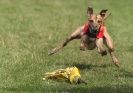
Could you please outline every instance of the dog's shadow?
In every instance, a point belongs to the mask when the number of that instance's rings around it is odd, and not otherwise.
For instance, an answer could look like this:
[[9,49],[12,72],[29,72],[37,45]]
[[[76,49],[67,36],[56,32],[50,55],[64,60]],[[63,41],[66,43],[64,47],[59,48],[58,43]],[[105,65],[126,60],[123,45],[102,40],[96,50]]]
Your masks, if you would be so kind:
[[[96,64],[84,62],[78,63],[75,62],[75,63],[70,64],[68,63],[63,64],[65,63],[62,64],[65,65],[67,67],[75,66],[81,70],[89,69],[88,70],[90,69],[97,68],[106,68],[111,66],[111,64],[98,64],[94,63]],[[60,62],[58,65],[62,65]]]
[[110,64],[100,64],[102,65],[94,64],[86,64],[78,63],[74,63],[73,66],[75,66],[82,70],[86,69],[99,68],[100,67],[101,68],[105,68],[110,66]]

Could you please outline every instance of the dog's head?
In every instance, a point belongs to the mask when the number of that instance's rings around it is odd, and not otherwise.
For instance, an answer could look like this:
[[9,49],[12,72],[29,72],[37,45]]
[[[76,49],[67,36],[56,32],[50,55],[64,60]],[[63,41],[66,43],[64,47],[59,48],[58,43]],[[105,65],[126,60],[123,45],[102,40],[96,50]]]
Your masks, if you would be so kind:
[[100,26],[100,24],[101,26],[104,21],[106,16],[106,14],[108,10],[106,9],[101,10],[98,14],[97,14],[93,12],[93,8],[89,7],[88,7],[87,11],[88,21],[92,29],[93,30],[97,30],[97,32]]

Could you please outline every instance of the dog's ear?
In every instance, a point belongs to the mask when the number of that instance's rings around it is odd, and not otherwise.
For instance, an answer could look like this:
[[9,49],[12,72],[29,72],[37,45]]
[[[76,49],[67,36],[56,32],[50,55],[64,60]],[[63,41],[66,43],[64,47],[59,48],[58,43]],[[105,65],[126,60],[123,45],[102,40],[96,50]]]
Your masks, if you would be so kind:
[[93,13],[93,8],[92,7],[88,7],[87,11],[87,15],[89,13],[91,16]]
[[107,11],[108,11],[108,9],[105,9],[101,10],[99,14],[104,17],[105,16]]

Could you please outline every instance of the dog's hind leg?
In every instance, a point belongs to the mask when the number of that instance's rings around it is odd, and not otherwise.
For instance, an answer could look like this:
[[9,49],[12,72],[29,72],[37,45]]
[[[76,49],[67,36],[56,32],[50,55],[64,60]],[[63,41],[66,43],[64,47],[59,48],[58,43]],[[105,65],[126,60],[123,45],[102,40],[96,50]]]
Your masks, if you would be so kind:
[[64,47],[71,41],[75,39],[80,39],[81,37],[81,35],[82,27],[79,27],[67,38],[66,39],[62,44],[55,48],[51,50],[48,54],[49,55],[51,55],[57,52]]
[[102,56],[107,55],[107,52],[104,47],[103,42],[103,38],[98,38],[100,39],[96,39],[96,44],[98,51]]

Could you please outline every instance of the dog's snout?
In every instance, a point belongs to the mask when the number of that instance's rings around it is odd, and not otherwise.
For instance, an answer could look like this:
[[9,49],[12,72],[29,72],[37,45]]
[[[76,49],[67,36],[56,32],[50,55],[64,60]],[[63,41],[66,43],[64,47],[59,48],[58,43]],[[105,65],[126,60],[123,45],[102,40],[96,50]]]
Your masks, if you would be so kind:
[[97,23],[93,23],[92,28],[93,30],[97,30],[98,28],[98,24]]

